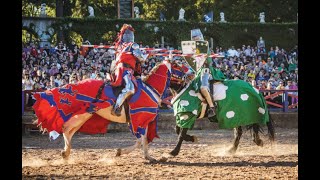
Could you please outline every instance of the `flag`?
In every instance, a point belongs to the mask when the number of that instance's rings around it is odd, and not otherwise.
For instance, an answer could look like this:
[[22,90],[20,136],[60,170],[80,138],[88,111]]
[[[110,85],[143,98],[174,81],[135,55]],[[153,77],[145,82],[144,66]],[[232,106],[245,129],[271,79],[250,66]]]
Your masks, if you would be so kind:
[[213,22],[213,11],[210,11],[210,12],[204,15],[204,22],[210,23],[208,22]]

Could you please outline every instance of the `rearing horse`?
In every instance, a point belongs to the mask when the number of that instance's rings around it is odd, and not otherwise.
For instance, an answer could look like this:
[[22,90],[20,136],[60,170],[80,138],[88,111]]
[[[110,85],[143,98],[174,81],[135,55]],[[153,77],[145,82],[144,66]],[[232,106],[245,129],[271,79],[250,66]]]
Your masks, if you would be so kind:
[[134,148],[138,147],[142,144],[144,152],[144,157],[148,160],[152,161],[156,160],[148,154],[148,144],[156,137],[158,137],[156,129],[159,109],[159,106],[164,95],[170,84],[171,74],[171,65],[169,61],[165,60],[153,68],[148,76],[144,80],[138,79],[136,83],[136,93],[129,98],[127,102],[126,109],[124,106],[121,112],[121,116],[115,116],[111,114],[112,106],[115,102],[118,89],[111,86],[101,80],[84,80],[74,84],[69,84],[43,92],[39,92],[34,94],[36,101],[33,107],[38,118],[38,125],[50,133],[50,135],[54,132],[63,134],[65,146],[61,156],[65,159],[69,158],[71,147],[71,139],[76,131],[93,134],[102,133],[106,133],[107,128],[110,121],[121,123],[129,123],[130,130],[138,139],[135,145],[131,147],[117,150],[117,156],[131,152]]

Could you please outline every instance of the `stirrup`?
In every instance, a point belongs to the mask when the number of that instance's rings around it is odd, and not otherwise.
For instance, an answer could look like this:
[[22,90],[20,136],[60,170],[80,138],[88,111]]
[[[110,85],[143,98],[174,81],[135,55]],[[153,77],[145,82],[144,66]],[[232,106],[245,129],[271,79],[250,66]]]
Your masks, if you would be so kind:
[[121,112],[122,106],[117,107],[115,106],[114,105],[112,112],[112,114],[119,117],[120,115],[121,117]]

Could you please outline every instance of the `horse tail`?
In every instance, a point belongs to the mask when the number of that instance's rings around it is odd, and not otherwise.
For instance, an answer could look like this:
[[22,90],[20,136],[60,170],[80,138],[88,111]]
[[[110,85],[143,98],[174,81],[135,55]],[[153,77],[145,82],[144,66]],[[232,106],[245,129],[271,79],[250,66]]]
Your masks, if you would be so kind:
[[[273,142],[275,139],[275,135],[274,120],[271,118],[270,113],[269,111],[268,113],[269,119],[270,120],[266,123],[268,132],[267,133],[268,136],[270,141]],[[249,129],[253,138],[255,134],[259,133],[263,134],[264,130],[263,130],[262,126],[258,125],[260,124],[254,123],[256,124],[247,125],[246,127],[248,131]]]
[[269,139],[270,141],[274,141],[275,139],[275,134],[274,121],[271,116],[269,111],[268,110],[269,121],[267,123],[268,133]]
[[263,134],[264,130],[263,129],[259,124],[255,123],[256,124],[247,125],[246,128],[248,131],[249,129],[253,138],[254,136],[255,132],[256,134],[260,133]]

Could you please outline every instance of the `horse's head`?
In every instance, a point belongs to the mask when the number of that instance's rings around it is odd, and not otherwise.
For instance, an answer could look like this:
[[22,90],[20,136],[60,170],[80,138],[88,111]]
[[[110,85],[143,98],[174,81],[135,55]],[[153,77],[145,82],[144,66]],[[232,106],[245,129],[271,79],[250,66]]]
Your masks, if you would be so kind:
[[186,66],[180,65],[174,62],[174,63],[171,64],[171,79],[170,88],[178,92],[181,91],[186,84],[188,79],[188,74],[187,76],[188,68]]

